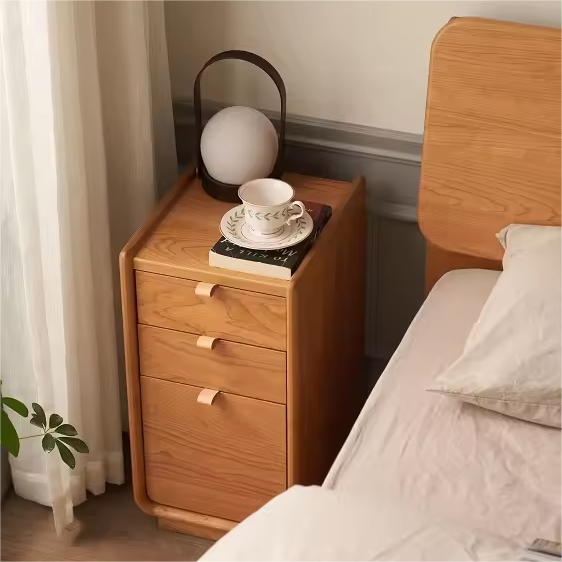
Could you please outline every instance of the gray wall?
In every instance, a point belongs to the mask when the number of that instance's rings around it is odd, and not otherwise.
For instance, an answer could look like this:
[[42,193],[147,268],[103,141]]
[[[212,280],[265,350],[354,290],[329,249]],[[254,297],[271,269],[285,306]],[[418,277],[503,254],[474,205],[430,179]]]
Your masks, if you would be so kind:
[[[287,125],[286,152],[286,171],[294,172],[341,180],[351,180],[357,173],[365,176],[367,182],[368,202],[368,240],[366,294],[366,355],[383,365],[391,356],[423,301],[425,245],[416,220],[416,208],[421,156],[421,136],[289,115]],[[190,101],[176,100],[174,104],[178,158],[183,165],[192,162],[194,153],[192,106]],[[213,103],[206,103],[205,119],[222,107]],[[276,115],[265,112],[275,122]]]

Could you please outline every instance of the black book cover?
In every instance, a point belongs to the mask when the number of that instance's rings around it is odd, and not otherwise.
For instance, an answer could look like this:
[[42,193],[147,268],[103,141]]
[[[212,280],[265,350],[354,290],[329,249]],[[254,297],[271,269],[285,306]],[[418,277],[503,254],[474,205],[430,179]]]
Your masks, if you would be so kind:
[[[330,206],[318,203],[303,201],[307,211],[313,220],[314,225],[312,233],[304,240],[298,244],[288,248],[276,250],[254,250],[240,247],[222,237],[218,241],[210,251],[209,264],[215,266],[285,279],[289,279],[293,275],[315,241],[319,233],[330,218],[332,211]],[[240,261],[253,262],[254,265],[244,266]],[[222,257],[235,259],[237,263],[233,263],[230,259],[220,259]],[[280,268],[274,275],[275,267]],[[271,267],[260,267],[260,264]]]

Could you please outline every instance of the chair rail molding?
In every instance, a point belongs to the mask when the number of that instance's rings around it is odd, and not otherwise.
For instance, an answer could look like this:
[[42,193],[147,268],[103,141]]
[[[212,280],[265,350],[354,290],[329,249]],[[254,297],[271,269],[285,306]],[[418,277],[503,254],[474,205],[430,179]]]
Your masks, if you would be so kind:
[[[422,136],[414,134],[289,114],[287,117],[285,167],[288,171],[350,181],[358,173],[364,174],[367,182],[369,212],[377,216],[416,223],[416,208],[420,169]],[[179,159],[181,164],[189,163],[194,157],[194,134],[193,101],[184,99],[175,99],[173,105]],[[204,101],[203,117],[204,121],[228,105],[210,101]],[[277,125],[278,113],[260,109]]]

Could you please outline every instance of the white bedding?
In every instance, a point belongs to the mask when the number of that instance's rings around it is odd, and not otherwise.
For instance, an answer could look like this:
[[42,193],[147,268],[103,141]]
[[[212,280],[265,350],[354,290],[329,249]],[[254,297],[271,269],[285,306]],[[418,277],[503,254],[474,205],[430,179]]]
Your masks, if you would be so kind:
[[326,488],[294,486],[249,517],[224,537],[202,557],[204,561],[349,561],[370,560],[374,561],[403,560],[430,561],[519,560],[524,548],[520,540],[508,540],[488,532],[477,531],[445,521],[433,520],[396,501],[387,502],[347,495]]
[[[279,496],[219,541],[203,559],[208,560],[349,560],[353,559],[390,560],[469,560],[513,559],[520,544],[528,544],[537,537],[560,541],[560,485],[561,479],[560,430],[532,424],[426,391],[429,382],[460,354],[467,336],[499,274],[491,271],[468,270],[450,273],[438,283],[422,307],[367,402],[321,490],[294,488]],[[367,518],[368,526],[361,523],[350,547],[350,531],[338,532],[344,521],[356,522]],[[313,519],[314,523],[307,533],[302,522]]]
[[545,427],[512,418],[446,397],[425,391],[432,379],[461,354],[466,338],[499,274],[491,271],[465,270],[450,273],[440,280],[424,304],[367,402],[333,467],[324,485],[344,493],[367,495],[374,498],[383,493],[406,501],[419,508],[471,526],[494,531],[508,537],[523,537],[530,541],[538,537],[560,541],[561,434],[559,429]]

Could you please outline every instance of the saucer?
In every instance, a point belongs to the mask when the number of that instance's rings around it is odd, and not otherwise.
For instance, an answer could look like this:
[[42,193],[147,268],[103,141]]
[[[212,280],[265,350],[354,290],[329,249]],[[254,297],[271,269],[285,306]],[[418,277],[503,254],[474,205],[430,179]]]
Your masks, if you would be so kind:
[[290,224],[281,226],[278,230],[270,234],[261,234],[253,230],[245,220],[244,205],[239,205],[226,213],[221,219],[220,228],[221,234],[229,241],[243,248],[261,250],[270,250],[281,249],[293,246],[305,239],[310,235],[313,229],[313,220],[307,212],[302,216]]

